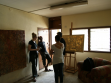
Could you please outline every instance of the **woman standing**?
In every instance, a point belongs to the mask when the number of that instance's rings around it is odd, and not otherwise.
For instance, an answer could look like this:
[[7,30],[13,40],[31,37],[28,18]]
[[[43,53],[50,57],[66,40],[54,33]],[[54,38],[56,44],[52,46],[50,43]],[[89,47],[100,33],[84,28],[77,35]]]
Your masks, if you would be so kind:
[[[64,58],[63,54],[64,46],[65,45],[60,42],[60,36],[58,35],[56,35],[55,38],[56,43],[52,45],[51,50],[51,55],[54,51],[53,64],[53,65],[55,76],[55,82],[58,83],[58,74],[61,74],[60,75],[60,83],[63,83],[63,72]],[[58,72],[59,70],[59,73]]]
[[28,46],[28,50],[30,51],[29,54],[29,62],[33,63],[32,64],[32,74],[34,82],[36,82],[37,72],[37,67],[36,69],[37,65],[37,61],[38,55],[37,50],[38,52],[39,48],[37,48],[36,39],[37,41],[37,35],[34,33],[32,33],[32,40],[29,41]]

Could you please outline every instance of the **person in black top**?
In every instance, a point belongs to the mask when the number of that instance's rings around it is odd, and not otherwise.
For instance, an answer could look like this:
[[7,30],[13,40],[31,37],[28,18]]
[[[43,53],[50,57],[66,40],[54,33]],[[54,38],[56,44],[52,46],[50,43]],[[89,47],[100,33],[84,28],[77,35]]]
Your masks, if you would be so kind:
[[[60,36],[60,42],[64,44],[64,49],[63,54],[65,57],[65,52],[66,44],[65,40],[62,38],[62,34],[63,33],[59,32],[56,34]],[[58,71],[59,73],[59,77],[60,75],[60,71]],[[64,77],[64,74],[63,75]]]
[[64,49],[63,54],[65,57],[65,52],[66,42],[65,41],[62,37],[62,33],[60,32],[59,32],[56,34],[60,36],[60,42],[64,44]]
[[38,76],[37,73],[37,68],[36,70],[37,65],[37,61],[38,55],[37,51],[39,51],[39,48],[37,48],[36,39],[37,39],[37,35],[34,33],[32,33],[32,40],[29,41],[28,46],[28,50],[30,51],[29,54],[29,62],[33,63],[32,64],[32,74],[34,82],[36,82],[36,77]]
[[[49,54],[46,49],[45,42],[43,42],[43,38],[41,37],[42,36],[38,37],[38,47],[42,48],[39,50],[41,51],[39,51],[42,57],[43,64],[45,68],[45,71],[53,71],[50,69],[48,69],[48,64],[52,62],[52,60]],[[48,63],[46,65],[46,60],[47,58]]]

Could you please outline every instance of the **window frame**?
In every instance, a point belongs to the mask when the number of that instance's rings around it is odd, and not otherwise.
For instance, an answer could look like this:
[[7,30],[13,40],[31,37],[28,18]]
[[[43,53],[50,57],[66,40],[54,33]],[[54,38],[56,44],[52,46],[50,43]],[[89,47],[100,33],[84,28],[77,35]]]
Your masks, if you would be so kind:
[[[111,53],[111,26],[102,26],[98,27],[90,27],[78,28],[74,28],[70,29],[70,35],[72,35],[72,30],[77,30],[84,29],[88,29],[88,51],[83,51],[86,52],[90,52],[103,53]],[[110,52],[100,51],[91,51],[90,48],[90,36],[91,32],[90,34],[90,29],[99,29],[100,28],[110,28]]]

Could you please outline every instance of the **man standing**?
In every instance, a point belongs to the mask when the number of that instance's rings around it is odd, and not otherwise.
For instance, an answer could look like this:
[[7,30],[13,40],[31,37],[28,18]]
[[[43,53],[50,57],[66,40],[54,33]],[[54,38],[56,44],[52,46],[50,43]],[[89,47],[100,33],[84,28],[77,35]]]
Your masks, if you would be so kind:
[[62,33],[60,32],[59,32],[56,34],[60,36],[60,42],[64,44],[64,49],[63,54],[65,57],[65,52],[66,42],[65,41],[62,37]]
[[[59,35],[60,36],[60,42],[64,44],[64,51],[63,51],[63,54],[65,58],[65,48],[66,48],[66,43],[65,40],[62,38],[62,33],[60,32],[57,33],[57,35]],[[58,72],[59,72],[59,71]],[[60,73],[59,73],[60,74]],[[64,75],[64,74],[63,75]],[[60,76],[60,75],[59,76]]]
[[[42,57],[43,64],[45,68],[45,71],[53,71],[50,69],[48,70],[48,64],[52,62],[52,60],[49,54],[46,49],[45,44],[45,42],[43,42],[43,39],[41,35],[40,37],[38,37],[39,42],[38,40],[38,46],[40,49],[40,51],[39,51]],[[47,58],[48,63],[46,65],[46,60]]]

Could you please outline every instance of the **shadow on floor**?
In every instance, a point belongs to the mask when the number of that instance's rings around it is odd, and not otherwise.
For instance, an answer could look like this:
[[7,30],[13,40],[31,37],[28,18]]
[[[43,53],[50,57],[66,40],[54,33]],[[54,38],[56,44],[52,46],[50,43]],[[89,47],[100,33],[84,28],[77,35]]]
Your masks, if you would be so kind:
[[28,83],[33,82],[33,78],[30,74],[30,76],[27,76],[21,79],[16,82],[13,83]]

